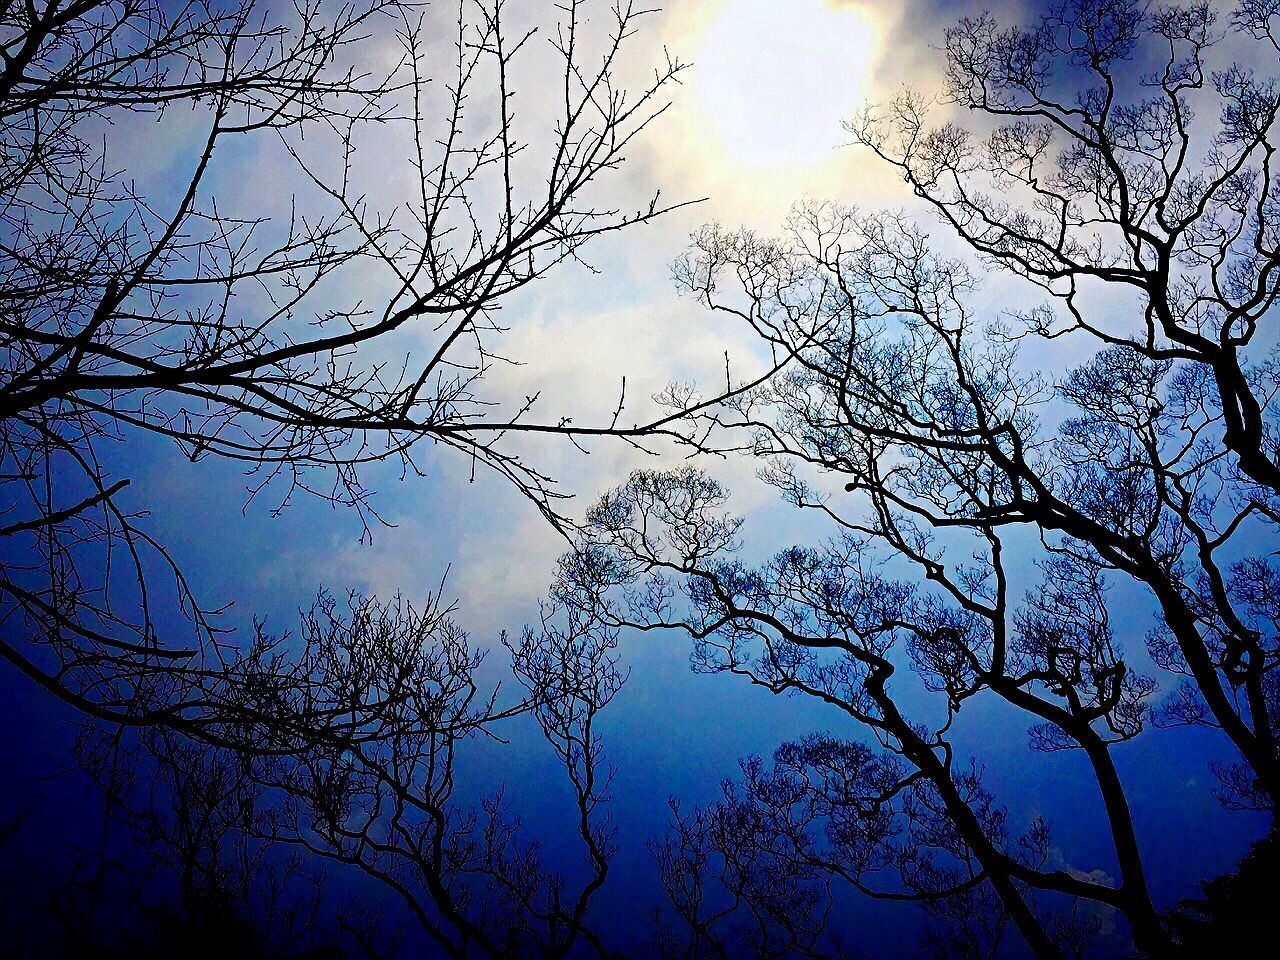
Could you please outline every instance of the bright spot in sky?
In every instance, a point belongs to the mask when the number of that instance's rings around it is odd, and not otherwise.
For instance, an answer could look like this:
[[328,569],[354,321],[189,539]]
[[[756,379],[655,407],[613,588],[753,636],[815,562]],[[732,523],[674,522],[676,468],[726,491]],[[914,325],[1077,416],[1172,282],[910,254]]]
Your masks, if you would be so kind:
[[707,25],[693,59],[696,94],[702,112],[728,158],[736,163],[767,166],[789,166],[821,162],[845,138],[841,126],[867,97],[868,85],[880,42],[881,28],[862,6],[825,0],[728,0]]

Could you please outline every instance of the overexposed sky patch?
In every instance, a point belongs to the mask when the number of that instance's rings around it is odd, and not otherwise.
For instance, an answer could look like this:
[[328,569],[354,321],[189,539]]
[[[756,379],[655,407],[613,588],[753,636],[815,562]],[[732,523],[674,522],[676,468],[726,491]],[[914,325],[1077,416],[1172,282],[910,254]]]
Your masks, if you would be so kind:
[[799,198],[848,196],[854,183],[863,198],[889,191],[897,179],[863,152],[847,148],[842,126],[865,102],[884,98],[898,85],[898,63],[888,49],[904,7],[847,0],[711,0],[673,5],[664,15],[662,38],[669,50],[693,64],[661,133],[647,141],[657,178],[682,183],[692,194],[709,197],[709,210],[718,218],[748,220],[753,226],[774,227]]

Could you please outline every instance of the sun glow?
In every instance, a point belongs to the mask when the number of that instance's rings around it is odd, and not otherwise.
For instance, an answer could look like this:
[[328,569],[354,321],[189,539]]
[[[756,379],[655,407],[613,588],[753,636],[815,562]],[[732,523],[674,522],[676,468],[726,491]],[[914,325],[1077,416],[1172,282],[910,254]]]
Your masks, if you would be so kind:
[[841,126],[866,97],[881,38],[881,27],[862,5],[828,0],[725,0],[704,24],[693,58],[692,94],[705,120],[704,129],[734,164],[780,167],[814,164],[824,160],[843,139]]
[[903,69],[918,73],[921,67],[910,58],[882,56],[889,37],[900,34],[902,6],[858,0],[684,0],[669,5],[664,16],[664,41],[671,52],[692,63],[659,135],[647,141],[656,176],[683,195],[709,197],[699,215],[773,229],[794,203],[804,198],[841,199],[855,183],[863,200],[901,182],[857,150],[838,148],[849,141],[842,125],[866,102],[885,98],[904,80]]

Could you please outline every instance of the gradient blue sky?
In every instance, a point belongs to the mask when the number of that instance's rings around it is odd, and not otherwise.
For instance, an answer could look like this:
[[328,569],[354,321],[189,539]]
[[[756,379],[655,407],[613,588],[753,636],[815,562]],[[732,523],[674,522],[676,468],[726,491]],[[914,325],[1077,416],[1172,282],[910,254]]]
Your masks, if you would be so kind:
[[[631,397],[644,398],[672,379],[715,379],[727,348],[745,366],[753,362],[751,343],[675,295],[667,270],[693,229],[709,219],[770,229],[793,203],[808,197],[912,209],[901,183],[858,149],[841,146],[840,121],[864,99],[884,96],[905,80],[926,91],[939,84],[941,31],[957,17],[990,6],[1011,20],[1035,15],[1029,3],[768,3],[763,0],[675,0],[634,42],[638,68],[664,45],[695,63],[671,114],[651,130],[615,188],[624,207],[660,186],[667,198],[710,197],[655,224],[603,239],[588,255],[598,274],[572,264],[509,303],[502,318],[513,328],[503,351],[527,362],[494,382],[513,398],[541,388],[544,420],[573,409],[578,420],[608,420],[622,374]],[[416,597],[435,587],[448,567],[447,592],[460,599],[459,618],[480,646],[532,619],[562,543],[521,497],[447,454],[427,453],[428,477],[402,480],[394,469],[368,473],[380,512],[395,524],[363,543],[354,517],[304,498],[274,518],[270,496],[245,507],[245,479],[231,463],[189,463],[168,445],[136,437],[108,452],[112,476],[130,476],[132,502],[151,511],[149,530],[167,545],[210,605],[235,600],[229,618],[242,625],[257,615],[286,630],[320,587]],[[693,803],[711,799],[742,757],[815,729],[843,732],[838,719],[806,703],[771,698],[728,677],[693,677],[680,636],[627,637],[623,654],[632,676],[608,715],[608,754],[618,770],[613,791],[621,852],[600,910],[621,933],[635,920],[633,903],[658,895],[644,842],[664,829],[669,794]],[[72,718],[9,672],[0,672],[0,730],[21,732],[0,742],[0,816],[36,801],[26,835],[0,856],[0,884],[19,893],[3,905],[13,917],[40,908],[48,882],[60,879],[76,845],[91,841],[99,814],[74,776],[53,776],[66,765]],[[1191,893],[1194,879],[1227,867],[1259,830],[1255,819],[1223,811],[1212,797],[1206,758],[1221,750],[1213,736],[1202,732],[1154,731],[1119,752],[1158,899],[1166,903]],[[1042,813],[1057,825],[1060,863],[1087,871],[1112,869],[1097,800],[1076,756],[1030,756],[1025,747],[1025,721],[978,703],[966,708],[959,742],[982,759],[1015,823]],[[516,730],[510,748],[483,750],[468,761],[468,786],[478,797],[503,782],[532,835],[543,835],[553,851],[564,830],[553,766],[538,742]],[[622,447],[596,443],[586,458],[570,446],[525,445],[577,498],[576,513],[644,460]],[[762,551],[817,538],[754,479],[749,463],[715,466],[737,491],[734,508],[747,516],[750,549]],[[846,920],[872,949],[899,943],[917,921],[915,909],[850,901]],[[179,120],[149,138],[142,172],[160,192],[181,177],[186,163],[183,125]],[[265,154],[227,159],[222,187],[235,198],[246,162],[256,166],[255,195],[286,195],[290,174],[278,156]],[[1140,591],[1119,585],[1114,620],[1131,629],[1124,642],[1137,651],[1150,622],[1150,606]],[[1027,294],[1011,279],[990,276],[983,295],[993,311]],[[1042,359],[1048,374],[1071,357],[1060,352]],[[393,195],[398,179],[390,168],[380,188]],[[524,96],[537,97],[536,73],[528,75]],[[813,95],[815,78],[831,81],[825,95]]]

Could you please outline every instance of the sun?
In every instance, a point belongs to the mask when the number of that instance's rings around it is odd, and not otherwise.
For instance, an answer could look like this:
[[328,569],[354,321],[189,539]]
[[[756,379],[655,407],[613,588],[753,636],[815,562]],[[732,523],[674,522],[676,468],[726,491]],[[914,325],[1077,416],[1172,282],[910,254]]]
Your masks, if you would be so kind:
[[860,4],[822,0],[725,0],[702,25],[693,63],[692,93],[702,118],[701,131],[735,164],[770,167],[791,167],[822,162],[843,139],[842,125],[866,98],[872,71],[880,50],[882,28]]

